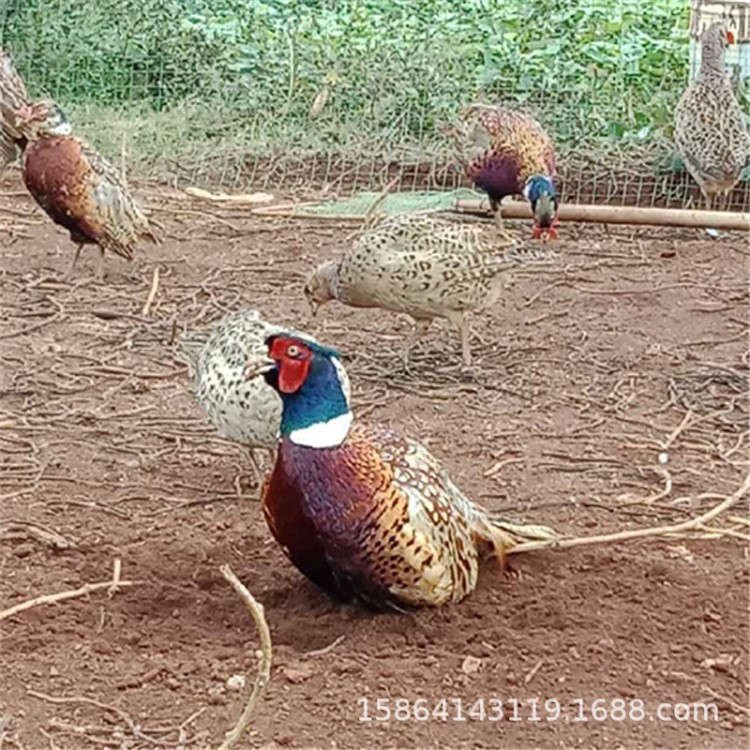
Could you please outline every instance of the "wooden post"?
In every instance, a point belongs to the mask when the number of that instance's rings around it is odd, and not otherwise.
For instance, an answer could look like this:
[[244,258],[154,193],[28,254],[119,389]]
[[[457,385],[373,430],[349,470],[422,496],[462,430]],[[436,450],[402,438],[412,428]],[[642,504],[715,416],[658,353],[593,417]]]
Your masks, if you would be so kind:
[[[733,212],[656,208],[629,206],[562,204],[559,211],[559,219],[564,222],[601,223],[706,228],[710,227],[720,230],[750,232],[750,214]],[[533,219],[529,203],[516,201],[510,201],[501,205],[502,218],[521,219]],[[489,213],[489,204],[487,200],[471,199],[458,199],[455,205],[457,211],[469,213]]]

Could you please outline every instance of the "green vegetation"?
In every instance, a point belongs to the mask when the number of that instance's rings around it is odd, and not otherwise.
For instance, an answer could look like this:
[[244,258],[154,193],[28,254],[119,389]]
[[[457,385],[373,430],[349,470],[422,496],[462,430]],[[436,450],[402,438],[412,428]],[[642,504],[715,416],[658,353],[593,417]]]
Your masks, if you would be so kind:
[[[252,153],[341,153],[392,158],[418,147],[433,158],[445,147],[436,129],[464,103],[479,98],[521,103],[537,112],[563,146],[647,143],[660,138],[669,127],[674,105],[686,81],[688,63],[687,4],[686,0],[273,0],[6,0],[1,35],[34,93],[50,92],[75,114],[77,126],[118,154],[122,131],[128,132],[129,154],[139,156],[144,169],[164,168],[164,156],[187,166],[210,163],[213,172],[229,159],[235,166]],[[309,114],[314,100],[325,89],[328,99],[317,118]]]

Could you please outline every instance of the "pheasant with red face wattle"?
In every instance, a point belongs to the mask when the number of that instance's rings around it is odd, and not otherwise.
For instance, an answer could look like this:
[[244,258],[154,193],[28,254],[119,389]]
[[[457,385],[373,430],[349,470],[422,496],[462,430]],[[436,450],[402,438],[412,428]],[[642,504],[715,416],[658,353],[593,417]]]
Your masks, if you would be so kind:
[[[471,502],[452,482],[440,464],[424,447],[385,428],[355,424],[342,383],[344,370],[335,351],[290,335],[272,335],[267,341],[271,361],[262,367],[267,382],[279,392],[282,402],[281,439],[274,469],[265,487],[262,500],[264,513],[272,534],[298,571],[334,597],[345,600],[357,600],[374,609],[405,609],[422,606],[436,606],[461,600],[476,587],[481,546],[491,549],[502,559],[504,552],[524,539],[550,539],[555,533],[546,527],[514,525]],[[258,365],[248,367],[248,378],[257,375]]]
[[530,203],[534,219],[533,238],[557,238],[559,200],[554,184],[556,172],[554,143],[539,122],[527,113],[492,105],[472,104],[461,111],[458,121],[447,129],[453,138],[454,146],[467,176],[476,187],[487,193],[499,232],[503,229],[500,202],[507,196],[523,195]]

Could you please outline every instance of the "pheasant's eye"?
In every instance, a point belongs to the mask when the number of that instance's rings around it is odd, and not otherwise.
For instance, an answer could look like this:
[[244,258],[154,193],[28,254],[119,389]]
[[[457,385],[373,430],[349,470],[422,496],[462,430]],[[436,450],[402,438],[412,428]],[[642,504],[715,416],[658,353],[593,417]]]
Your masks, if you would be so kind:
[[287,349],[287,355],[290,357],[295,358],[299,357],[301,353],[300,349],[297,345],[291,344]]

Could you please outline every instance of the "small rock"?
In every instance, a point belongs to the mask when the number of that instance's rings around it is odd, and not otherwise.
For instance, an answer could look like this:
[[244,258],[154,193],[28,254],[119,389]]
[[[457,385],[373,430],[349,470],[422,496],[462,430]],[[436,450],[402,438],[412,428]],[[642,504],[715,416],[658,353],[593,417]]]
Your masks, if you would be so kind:
[[53,677],[58,677],[60,674],[59,670],[54,666],[51,666],[49,670],[49,676],[55,678]]
[[214,686],[208,689],[209,698],[208,702],[213,705],[217,705],[225,703],[226,699],[224,695],[225,689],[223,685]]
[[705,668],[721,672],[729,672],[736,662],[735,658],[729,654],[721,654],[716,658],[708,658],[703,660],[700,665]]
[[30,556],[34,551],[33,545],[29,544],[21,544],[14,548],[13,552],[16,557],[20,558],[24,558]]
[[227,679],[226,684],[227,689],[234,691],[238,691],[243,689],[246,683],[246,679],[244,675],[236,674],[231,676]]
[[298,684],[305,681],[314,675],[314,670],[311,664],[304,662],[299,662],[299,663],[287,665],[283,667],[283,671],[284,675],[288,681],[294,684]]
[[170,676],[164,680],[165,684],[172,690],[178,689],[180,686],[180,681],[175,678]]
[[480,659],[474,656],[468,655],[470,656],[466,656],[461,666],[461,669],[464,674],[472,674],[478,672],[480,668],[482,663]]

